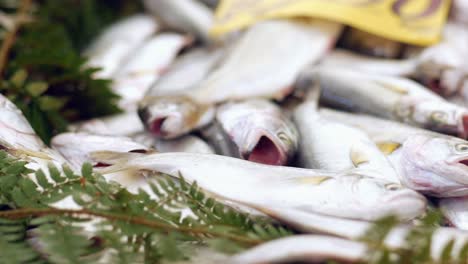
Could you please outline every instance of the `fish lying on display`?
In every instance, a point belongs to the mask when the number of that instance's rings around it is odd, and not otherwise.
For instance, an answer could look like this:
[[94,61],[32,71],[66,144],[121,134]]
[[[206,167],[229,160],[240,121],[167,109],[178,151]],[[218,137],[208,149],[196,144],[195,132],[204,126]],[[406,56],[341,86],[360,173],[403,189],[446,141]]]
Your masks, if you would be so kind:
[[[293,90],[293,84],[298,73],[307,65],[316,62],[327,53],[334,44],[342,28],[340,24],[318,20],[307,21],[289,20],[270,20],[257,23],[248,29],[235,44],[222,62],[198,87],[191,92],[191,96],[200,103],[218,103],[229,100],[259,97],[276,99],[281,100]],[[278,38],[277,32],[281,32],[281,42]]]
[[321,109],[320,113],[323,117],[358,128],[366,132],[386,155],[393,166],[399,173],[402,183],[409,188],[431,195],[439,197],[456,197],[468,195],[468,142],[459,138],[436,133],[395,122],[364,115],[352,114],[327,109]]
[[169,140],[164,140],[153,137],[154,136],[147,132],[143,132],[132,136],[132,138],[134,141],[142,144],[149,148],[155,148],[159,152],[180,152],[199,153],[214,154],[213,148],[206,142],[198,136],[190,135],[186,135],[175,139]]
[[307,74],[312,81],[318,82],[321,89],[321,101],[357,112],[362,112],[424,128],[449,134],[456,134],[463,138],[468,138],[468,109],[449,102],[415,82],[408,79],[393,76],[373,75],[343,68],[321,66],[311,68]]
[[342,175],[325,171],[278,166],[266,165],[229,157],[209,154],[179,153],[162,153],[143,155],[136,157],[131,153],[96,152],[91,155],[96,162],[115,165],[101,170],[105,173],[129,170],[143,170],[163,173],[175,177],[182,177],[189,182],[197,182],[198,186],[219,198],[242,204],[250,207],[259,208],[283,207],[295,209],[305,213],[309,212],[355,219],[374,220],[386,215],[392,214],[402,219],[411,219],[422,214],[425,210],[426,202],[424,197],[412,190],[399,188],[392,183],[352,172],[347,172]]
[[121,20],[104,29],[103,33],[98,36],[84,52],[83,55],[88,58],[87,65],[89,67],[102,68],[97,72],[95,77],[102,78],[111,78],[115,72],[122,64],[125,59],[131,54],[147,39],[158,30],[159,27],[154,18],[147,15],[139,14]]
[[[228,102],[218,107],[216,115],[216,120],[220,125],[221,130],[217,133],[226,133],[231,141],[233,141],[234,150],[229,150],[228,153],[219,153],[225,155],[234,152],[236,157],[240,157],[244,159],[256,162],[273,165],[285,165],[294,155],[296,151],[298,143],[298,133],[294,124],[282,113],[282,109],[275,104],[267,100],[257,99],[252,99],[238,102]],[[213,138],[210,142],[226,144]],[[217,135],[209,135],[212,137],[217,137]],[[221,146],[216,148],[222,150]]]
[[129,136],[144,131],[144,127],[138,115],[135,111],[131,111],[123,113],[105,117],[100,118],[96,118],[74,124],[69,127],[70,132],[86,132],[92,134],[104,135],[125,136]]

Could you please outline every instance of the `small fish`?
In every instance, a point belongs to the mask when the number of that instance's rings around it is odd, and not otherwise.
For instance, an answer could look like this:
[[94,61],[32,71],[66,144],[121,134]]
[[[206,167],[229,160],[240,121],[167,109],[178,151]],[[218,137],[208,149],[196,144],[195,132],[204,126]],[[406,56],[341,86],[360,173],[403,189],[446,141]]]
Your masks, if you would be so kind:
[[299,145],[299,162],[301,167],[334,171],[343,171],[357,168],[367,172],[366,175],[370,175],[399,184],[400,182],[399,177],[395,169],[371,139],[362,131],[354,127],[329,120],[320,116],[315,102],[306,101],[295,110],[294,119],[300,134],[301,142]]
[[138,143],[127,137],[103,135],[96,135],[85,133],[62,133],[53,137],[51,141],[51,146],[63,155],[75,169],[79,170],[84,162],[91,162],[90,153],[96,151],[102,151],[106,150],[118,152],[146,153],[151,152],[151,149],[142,144]]
[[294,124],[282,112],[281,108],[268,100],[256,99],[253,99],[240,102],[232,102],[226,103],[218,107],[216,117],[217,121],[223,130],[235,144],[240,157],[244,159],[256,162],[273,165],[284,165],[293,157],[296,151],[298,143],[298,133]]
[[154,136],[166,139],[172,139],[188,133],[196,129],[203,127],[212,121],[215,113],[214,107],[207,105],[202,105],[185,96],[146,96],[140,103],[138,113],[147,130],[151,132]]
[[176,1],[170,0],[144,0],[143,3],[147,10],[155,15],[168,27],[179,31],[185,33],[191,34],[205,42],[209,42],[210,39],[209,35],[209,31],[213,23],[214,17],[213,12],[211,9],[195,0],[180,0]]
[[288,237],[282,238],[263,243],[253,248],[233,256],[228,262],[234,264],[250,264],[304,262],[311,263],[325,263],[331,261],[339,261],[348,263],[365,262],[369,248],[364,243],[336,237],[320,235],[295,235]]
[[186,36],[173,33],[162,33],[146,41],[129,59],[125,61],[124,65],[118,69],[114,77],[112,88],[121,98],[119,106],[127,111],[131,111],[136,110],[138,101],[142,99],[147,91],[151,86],[167,69],[182,48],[192,42]]
[[136,111],[131,111],[123,113],[101,118],[96,118],[74,124],[69,127],[69,131],[74,132],[86,132],[92,134],[102,135],[125,136],[129,136],[138,133],[143,132],[145,129]]
[[363,73],[343,68],[329,67],[316,67],[311,70],[311,79],[318,82],[322,91],[321,99],[330,104],[349,109],[356,112],[362,112],[424,128],[448,134],[456,134],[463,138],[468,138],[468,112],[466,108],[455,105],[447,101],[415,82],[404,78]]
[[355,219],[375,220],[385,215],[393,214],[403,219],[411,219],[424,212],[426,204],[425,198],[412,190],[397,188],[385,181],[367,177],[351,172],[345,175],[316,170],[266,165],[229,157],[209,154],[177,153],[163,153],[143,155],[138,157],[126,154],[107,152],[98,152],[92,154],[93,159],[98,162],[115,165],[102,169],[103,173],[131,170],[143,170],[163,173],[176,177],[182,176],[189,182],[196,182],[200,187],[221,199],[240,203],[250,207],[281,207],[334,216]]
[[188,51],[184,54],[176,58],[173,64],[170,66],[165,74],[161,76],[147,92],[146,96],[166,96],[183,95],[188,93],[198,85],[203,80],[222,58],[224,54],[223,49],[217,48],[195,48]]
[[155,138],[152,134],[145,132],[132,136],[132,139],[139,143],[151,148],[155,148],[159,152],[180,152],[199,153],[214,154],[213,148],[206,142],[202,139],[197,136],[191,135],[186,135],[179,138],[170,140],[166,140]]
[[97,72],[95,77],[100,78],[111,78],[115,72],[125,59],[139,46],[147,39],[158,30],[159,27],[155,19],[147,15],[140,14],[138,15],[130,16],[111,25],[102,32],[84,52],[83,55],[88,58],[87,66],[92,67],[101,68],[101,70]]
[[457,228],[468,231],[468,196],[463,197],[449,198],[440,199],[439,203],[439,207],[445,218],[448,220],[449,224]]
[[[317,62],[334,44],[342,28],[340,24],[318,20],[303,22],[296,20],[270,20],[257,23],[249,28],[235,44],[218,68],[211,73],[198,87],[191,92],[191,96],[200,103],[217,103],[229,100],[244,99],[259,97],[281,100],[293,90],[292,86],[298,74],[306,65]],[[281,32],[281,41],[278,41],[278,32]]]
[[[352,220],[302,212],[290,210],[284,210],[284,208],[274,208],[273,211],[282,217],[282,221],[305,232],[311,232],[315,235],[297,235],[276,240],[271,241],[254,248],[238,254],[233,257],[233,263],[267,263],[261,261],[265,260],[269,263],[275,263],[282,260],[303,260],[310,261],[316,259],[310,258],[315,256],[320,263],[324,261],[320,257],[321,253],[328,257],[332,257],[327,254],[329,249],[333,249],[333,252],[337,252],[336,257],[342,257],[341,261],[357,261],[368,256],[367,248],[358,241],[365,235],[367,230],[372,227],[372,223],[363,221]],[[454,259],[459,257],[468,241],[468,233],[455,228],[439,227],[431,234],[429,252],[431,259],[435,262],[441,261],[444,252],[449,242],[453,242],[453,246],[448,253]],[[382,243],[389,249],[394,250],[400,250],[408,247],[407,237],[411,230],[410,226],[401,224],[392,229]],[[332,235],[342,238],[338,240],[329,240],[329,237],[318,236],[317,234]],[[306,241],[311,242],[320,238],[322,243],[302,243]],[[294,254],[287,254],[287,252],[294,252]],[[242,262],[235,262],[238,260],[245,260]]]
[[455,197],[468,195],[468,142],[458,138],[440,134],[394,122],[369,116],[345,113],[326,109],[321,109],[320,114],[329,119],[358,128],[366,132],[374,142],[380,146],[386,153],[389,160],[400,175],[402,184],[407,187],[426,194],[439,197]]
[[404,46],[403,44],[396,41],[384,38],[371,33],[352,28],[349,28],[343,35],[341,40],[341,44],[345,47],[356,51],[363,54],[377,57],[390,58],[394,58],[398,57],[401,53]]

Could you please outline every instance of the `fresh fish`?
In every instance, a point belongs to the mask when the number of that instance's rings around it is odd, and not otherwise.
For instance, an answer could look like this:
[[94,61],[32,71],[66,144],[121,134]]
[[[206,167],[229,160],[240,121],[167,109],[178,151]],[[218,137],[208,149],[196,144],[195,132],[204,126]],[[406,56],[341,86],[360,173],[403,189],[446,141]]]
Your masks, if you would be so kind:
[[[328,235],[332,235],[356,241],[364,236],[366,232],[373,224],[368,222],[325,216],[318,214],[306,213],[295,210],[280,208],[271,208],[270,214],[275,215],[279,219],[302,231]],[[453,241],[453,245],[450,254],[453,259],[458,258],[464,247],[468,242],[468,232],[452,228],[440,227],[435,229],[432,234],[429,252],[433,261],[440,261],[442,258],[442,253],[449,242]],[[408,225],[401,224],[391,230],[383,242],[389,249],[403,249],[407,248],[407,237],[411,229]],[[274,246],[280,244],[284,247],[290,248],[289,243],[296,245],[295,256],[305,257],[308,253],[317,254],[317,248],[321,246],[314,243],[308,244],[309,248],[297,245],[302,239],[301,235],[298,242],[294,241],[297,236],[292,236],[278,241]],[[273,257],[284,257],[282,250],[278,248],[278,251],[271,251],[267,253],[262,250],[257,251],[255,247],[251,252],[240,253],[237,257],[251,257],[248,259],[253,261],[265,259],[264,257],[272,257],[270,260],[274,261]],[[358,249],[357,244],[349,243],[349,246]],[[342,247],[340,253],[345,252],[346,247]],[[342,256],[356,256],[351,253]],[[289,238],[287,244],[282,241]],[[236,260],[236,255],[233,259]],[[269,243],[276,243],[274,241]],[[256,254],[261,252],[263,254]],[[276,256],[274,252],[277,252]]]
[[116,72],[112,89],[122,98],[118,105],[123,109],[130,111],[136,109],[137,102],[143,98],[146,92],[157,79],[164,73],[175,58],[180,50],[191,42],[186,36],[173,33],[162,33],[145,42],[138,50],[135,54],[130,57],[120,69]]
[[468,63],[465,58],[468,57],[468,30],[465,26],[452,23],[447,23],[444,29],[441,43],[423,49],[418,56],[419,61],[416,78],[420,80],[427,86],[438,93],[447,96],[462,95],[468,102]]
[[347,48],[351,49],[363,54],[368,55],[379,57],[390,58],[394,58],[399,57],[401,53],[404,45],[398,42],[378,36],[377,35],[356,29],[350,28],[345,33],[341,41],[343,45]]
[[192,135],[188,135],[175,139],[169,140],[165,140],[154,138],[152,134],[145,132],[132,136],[132,139],[139,143],[151,148],[155,148],[159,152],[180,152],[199,153],[214,154],[213,148],[206,142],[200,138],[196,136]]
[[139,46],[147,39],[159,29],[155,19],[147,15],[139,14],[124,19],[117,22],[106,28],[102,34],[95,40],[92,43],[84,52],[84,56],[88,57],[87,67],[99,67],[101,70],[96,73],[96,77],[103,78],[111,78],[115,72],[125,59]]
[[134,110],[127,112],[110,116],[101,118],[96,118],[78,123],[76,123],[69,127],[70,132],[86,132],[92,134],[104,135],[123,136],[129,136],[138,133],[143,132],[145,129],[138,115]]
[[463,197],[447,198],[439,200],[439,207],[441,211],[450,224],[455,227],[464,230],[468,230],[468,196]]
[[334,171],[343,171],[357,168],[364,171],[369,175],[389,181],[397,184],[401,183],[399,177],[395,169],[376,145],[364,132],[354,127],[343,124],[321,117],[317,110],[316,102],[310,101],[306,101],[295,110],[294,119],[300,134],[301,142],[299,145],[299,163],[301,167]]
[[346,108],[358,112],[368,113],[385,118],[395,120],[415,126],[442,132],[448,134],[456,134],[463,138],[468,138],[468,112],[466,108],[455,105],[446,101],[417,83],[403,78],[363,73],[343,68],[327,67],[317,67],[311,69],[309,76],[319,84],[322,91],[321,99],[330,104]]
[[151,132],[155,136],[160,138],[169,139],[175,138],[188,133],[196,129],[203,127],[212,121],[215,114],[214,106],[200,104],[185,96],[147,96],[140,102],[138,113],[147,130]]
[[221,59],[224,53],[222,49],[195,48],[182,55],[177,58],[167,71],[147,92],[146,96],[166,96],[170,95],[172,96],[190,93],[190,90],[194,88],[202,81]]
[[340,261],[348,263],[363,262],[367,258],[368,248],[364,243],[336,237],[319,235],[296,235],[288,237],[282,238],[267,242],[248,250],[233,256],[227,263],[250,264],[297,262],[299,261],[303,262],[324,263],[328,261]]
[[199,186],[208,192],[222,199],[243,204],[250,207],[279,207],[290,208],[306,212],[318,213],[340,217],[356,219],[374,220],[386,215],[392,214],[404,219],[412,219],[425,211],[426,199],[416,192],[407,189],[395,188],[394,184],[350,172],[343,175],[323,171],[279,166],[266,165],[229,157],[209,154],[177,153],[160,153],[139,156],[108,152],[99,152],[92,155],[95,161],[107,164],[116,164],[101,171],[105,173],[128,170],[143,170],[163,173],[176,177],[182,176],[189,182],[196,181]]
[[214,17],[213,12],[210,8],[195,0],[180,0],[176,1],[170,0],[144,0],[143,3],[146,9],[157,16],[165,25],[173,29],[186,33],[192,34],[203,41],[208,42],[209,40],[209,31],[213,23]]
[[329,53],[321,62],[320,65],[331,67],[351,68],[358,71],[373,74],[396,76],[406,77],[407,76],[412,76],[416,73],[418,65],[418,61],[416,58],[400,59],[385,59],[362,55],[345,50],[337,49]]
[[[217,103],[229,100],[259,97],[281,99],[291,92],[294,81],[302,68],[308,64],[317,62],[333,45],[342,27],[340,24],[318,20],[303,22],[296,20],[272,20],[260,22],[249,28],[245,34],[235,43],[233,48],[217,69],[210,74],[196,89],[191,92],[191,96],[200,103]],[[278,32],[281,32],[281,41],[278,41]]]
[[146,153],[151,151],[151,149],[142,144],[138,143],[127,137],[103,135],[96,135],[85,133],[62,133],[52,138],[51,146],[62,154],[75,169],[79,170],[84,162],[91,162],[90,153],[96,151],[102,151],[106,150],[118,152]]
[[284,165],[293,157],[296,151],[298,143],[298,133],[294,124],[283,114],[281,109],[276,105],[268,100],[256,99],[252,99],[240,102],[230,102],[219,106],[217,110],[216,119],[225,133],[230,137],[237,147],[240,156],[244,159],[256,162],[273,165]]
[[363,115],[351,114],[325,109],[321,109],[320,114],[324,117],[348,125],[356,127],[366,132],[386,155],[401,177],[402,184],[409,188],[434,196],[443,197],[455,197],[468,195],[468,142],[458,138],[444,135],[404,125],[399,123]]

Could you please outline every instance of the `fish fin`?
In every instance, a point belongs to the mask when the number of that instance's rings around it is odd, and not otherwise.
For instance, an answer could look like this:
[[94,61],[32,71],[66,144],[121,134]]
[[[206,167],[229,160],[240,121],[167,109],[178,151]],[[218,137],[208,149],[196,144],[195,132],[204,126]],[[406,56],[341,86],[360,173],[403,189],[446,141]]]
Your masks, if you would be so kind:
[[93,161],[105,164],[111,165],[98,170],[104,174],[117,172],[122,171],[127,171],[138,170],[138,168],[131,164],[130,165],[130,161],[135,158],[140,157],[146,154],[138,153],[117,152],[109,151],[96,151],[90,153],[90,156]]
[[408,94],[409,91],[403,87],[398,86],[394,85],[379,81],[375,81],[377,84],[382,86],[383,87],[403,95]]
[[48,155],[42,152],[29,150],[25,149],[15,149],[10,151],[12,155],[17,156],[25,155],[26,156],[31,157],[38,158],[46,160],[52,160],[52,158]]
[[358,147],[352,146],[350,152],[350,158],[353,164],[356,168],[361,164],[369,162],[369,159],[365,152],[360,151],[360,150],[356,148]]
[[319,185],[325,181],[330,179],[333,177],[327,176],[315,176],[313,177],[301,177],[293,178],[294,181],[302,184],[306,184]]
[[401,144],[396,142],[388,141],[382,141],[384,142],[380,142],[376,143],[376,144],[380,151],[386,155],[390,155],[391,154],[397,149],[401,147]]

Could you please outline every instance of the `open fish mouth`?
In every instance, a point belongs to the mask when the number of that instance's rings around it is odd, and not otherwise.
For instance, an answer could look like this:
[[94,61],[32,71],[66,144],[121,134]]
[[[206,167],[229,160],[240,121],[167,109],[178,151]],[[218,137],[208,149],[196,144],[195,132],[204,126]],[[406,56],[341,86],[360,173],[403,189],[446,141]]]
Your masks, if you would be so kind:
[[283,151],[275,144],[273,140],[266,136],[261,136],[250,152],[248,152],[243,155],[244,159],[254,162],[271,165],[283,165],[287,162],[287,158]]
[[468,139],[468,114],[463,114],[461,118],[461,123],[459,131],[459,137],[463,138],[464,139]]
[[160,117],[152,120],[149,125],[149,129],[152,134],[158,137],[163,137],[167,134],[163,129],[164,122],[166,121],[167,117]]

